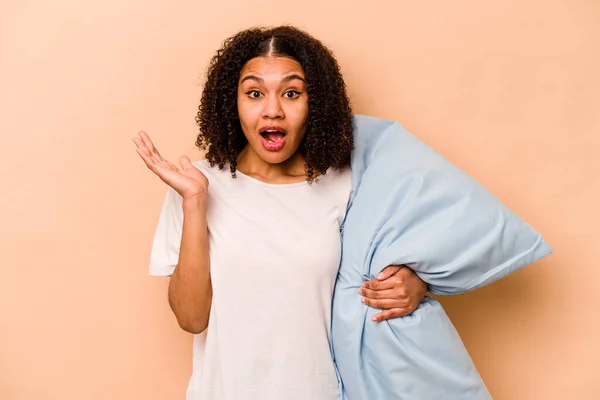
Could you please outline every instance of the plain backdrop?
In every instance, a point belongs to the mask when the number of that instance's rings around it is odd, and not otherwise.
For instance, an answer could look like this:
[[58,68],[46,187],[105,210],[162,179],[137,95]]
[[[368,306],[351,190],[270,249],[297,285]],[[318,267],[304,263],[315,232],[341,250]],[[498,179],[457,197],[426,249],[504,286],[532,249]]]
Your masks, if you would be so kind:
[[335,52],[343,70],[355,112],[394,119],[480,181],[541,232],[555,250],[551,256],[491,286],[465,295],[442,299],[495,400],[595,400],[600,387],[596,369],[599,363],[600,193],[600,2],[592,0],[415,1],[385,0],[364,2],[308,0],[298,2],[229,0],[225,1],[146,1],[2,0],[0,7],[0,399],[7,400],[183,399],[191,366],[191,336],[179,329],[166,301],[167,280],[146,276],[151,240],[166,187],[144,167],[131,140],[139,129],[147,130],[165,155],[174,161],[183,153],[197,160],[195,116],[207,62],[225,38],[248,26],[293,23],[319,38]]

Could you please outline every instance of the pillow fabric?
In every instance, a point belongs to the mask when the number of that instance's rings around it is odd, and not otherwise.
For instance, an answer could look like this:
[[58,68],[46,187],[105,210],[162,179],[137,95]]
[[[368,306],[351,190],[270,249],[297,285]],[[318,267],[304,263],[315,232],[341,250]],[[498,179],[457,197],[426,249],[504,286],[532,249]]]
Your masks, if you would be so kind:
[[355,148],[351,162],[353,191],[342,230],[342,259],[334,293],[332,324],[332,347],[342,386],[343,398],[351,400],[380,399],[429,399],[462,400],[491,398],[453,326],[439,303],[427,297],[411,315],[377,323],[369,319],[379,311],[362,304],[357,291],[364,281],[372,279],[388,265],[408,265],[428,284],[430,292],[437,294],[457,294],[486,285],[551,253],[551,249],[538,232],[510,210],[490,192],[427,145],[410,134],[398,122],[357,115],[354,119],[355,129]]

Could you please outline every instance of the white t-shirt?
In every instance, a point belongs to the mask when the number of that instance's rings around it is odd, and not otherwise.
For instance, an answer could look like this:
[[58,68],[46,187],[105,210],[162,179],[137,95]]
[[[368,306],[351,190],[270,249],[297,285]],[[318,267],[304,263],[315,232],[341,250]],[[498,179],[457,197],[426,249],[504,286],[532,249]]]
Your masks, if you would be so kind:
[[[187,400],[338,400],[338,382],[330,351],[330,327],[332,294],[341,255],[340,226],[344,218],[351,189],[350,171],[330,171],[310,186],[307,182],[291,184],[268,184],[238,172],[234,180],[228,169],[211,168],[206,160],[194,163],[209,179],[209,197],[207,215],[209,233],[210,265],[213,295],[208,328],[194,338],[193,370],[187,393]],[[170,276],[177,264],[182,228],[182,198],[169,187],[159,220],[152,247],[150,275]]]

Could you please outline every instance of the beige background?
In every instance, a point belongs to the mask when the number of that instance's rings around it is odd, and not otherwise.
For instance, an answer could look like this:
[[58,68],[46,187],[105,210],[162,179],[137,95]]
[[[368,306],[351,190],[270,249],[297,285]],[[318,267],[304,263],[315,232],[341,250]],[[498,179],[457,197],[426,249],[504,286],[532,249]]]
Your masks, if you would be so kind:
[[397,120],[494,191],[508,205],[536,227],[556,250],[552,256],[488,288],[443,301],[496,400],[595,399],[600,389],[598,377],[600,325],[598,311],[600,200],[600,136],[600,3],[594,0],[446,1],[383,0],[363,2],[308,0],[302,2],[260,1],[146,1],[2,0],[0,12],[0,170],[1,178],[0,215],[0,398],[8,400],[182,399],[190,370],[191,336],[179,330],[166,302],[166,280],[146,276],[151,239],[165,188],[142,164],[130,140],[139,128],[148,130],[165,154],[173,159],[184,153],[197,159],[195,116],[204,68],[223,38],[248,25],[294,23],[322,39],[336,52],[347,80],[355,111]]

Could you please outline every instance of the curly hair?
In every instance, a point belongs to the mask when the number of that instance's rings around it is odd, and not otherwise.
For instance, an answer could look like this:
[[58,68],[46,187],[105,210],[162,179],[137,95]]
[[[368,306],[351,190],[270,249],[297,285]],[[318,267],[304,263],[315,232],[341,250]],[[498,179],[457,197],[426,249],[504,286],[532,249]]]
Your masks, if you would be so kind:
[[281,26],[273,28],[253,28],[242,31],[227,39],[211,60],[206,75],[206,80],[196,118],[200,131],[195,144],[206,153],[206,157],[212,167],[216,165],[222,170],[227,163],[234,178],[238,154],[248,144],[242,130],[237,109],[237,93],[239,76],[245,64],[253,58],[268,55],[288,57],[298,62],[305,73],[308,110],[306,134],[298,149],[305,158],[306,179],[310,182],[330,169],[342,169],[349,165],[351,152],[353,148],[353,133],[352,112],[340,68],[331,51],[319,41],[303,31],[291,26]]

